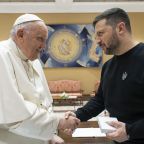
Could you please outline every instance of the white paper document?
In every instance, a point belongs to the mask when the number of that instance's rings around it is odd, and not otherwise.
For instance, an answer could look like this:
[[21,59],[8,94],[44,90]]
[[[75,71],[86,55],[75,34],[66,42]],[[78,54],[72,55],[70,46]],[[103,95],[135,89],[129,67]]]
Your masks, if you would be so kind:
[[72,137],[105,137],[106,136],[103,132],[102,134],[100,128],[77,128],[72,135]]

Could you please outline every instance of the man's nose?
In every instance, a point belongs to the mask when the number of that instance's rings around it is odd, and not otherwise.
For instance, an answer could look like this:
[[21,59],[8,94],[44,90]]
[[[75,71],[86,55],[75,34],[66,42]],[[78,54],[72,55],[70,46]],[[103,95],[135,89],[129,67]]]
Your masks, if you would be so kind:
[[95,39],[97,44],[99,44],[101,40],[100,37],[97,36]]
[[101,39],[97,37],[96,40],[96,42],[99,46],[101,43]]
[[46,49],[46,43],[41,43],[40,48],[39,46],[39,51],[42,51],[45,47]]

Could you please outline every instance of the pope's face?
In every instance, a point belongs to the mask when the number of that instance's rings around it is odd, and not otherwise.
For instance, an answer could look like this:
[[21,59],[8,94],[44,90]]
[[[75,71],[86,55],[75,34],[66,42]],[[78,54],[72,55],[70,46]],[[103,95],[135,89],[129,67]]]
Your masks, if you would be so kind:
[[24,29],[23,34],[23,38],[21,44],[21,49],[26,56],[29,60],[33,60],[37,59],[39,55],[41,50],[44,48],[45,48],[47,36],[48,36],[47,28],[45,24],[43,22],[39,21],[39,22],[32,23],[28,28]]
[[106,54],[115,54],[118,47],[119,47],[120,43],[120,42],[117,35],[116,30],[111,26],[107,24],[106,25],[106,20],[104,19],[102,20],[101,20],[98,22],[97,23],[95,27],[96,40],[97,40],[98,45],[103,49]]

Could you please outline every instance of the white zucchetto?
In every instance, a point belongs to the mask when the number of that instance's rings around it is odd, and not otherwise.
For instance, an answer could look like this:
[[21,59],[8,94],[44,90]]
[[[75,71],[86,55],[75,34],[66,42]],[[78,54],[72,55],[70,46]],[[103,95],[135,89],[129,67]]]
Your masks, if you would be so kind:
[[13,25],[14,26],[27,22],[38,21],[44,21],[42,19],[37,16],[33,14],[24,14],[20,16],[16,19],[16,20]]

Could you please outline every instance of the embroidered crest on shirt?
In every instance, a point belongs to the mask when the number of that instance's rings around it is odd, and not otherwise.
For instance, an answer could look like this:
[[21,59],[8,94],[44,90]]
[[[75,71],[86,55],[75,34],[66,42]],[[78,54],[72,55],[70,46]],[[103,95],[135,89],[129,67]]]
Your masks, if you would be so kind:
[[125,80],[126,79],[128,74],[126,73],[128,72],[123,72],[122,76],[122,80]]

